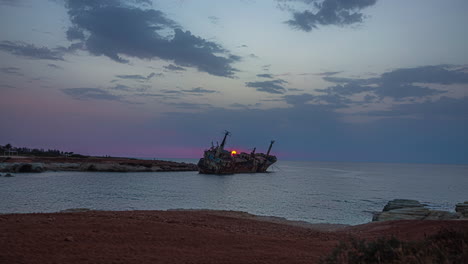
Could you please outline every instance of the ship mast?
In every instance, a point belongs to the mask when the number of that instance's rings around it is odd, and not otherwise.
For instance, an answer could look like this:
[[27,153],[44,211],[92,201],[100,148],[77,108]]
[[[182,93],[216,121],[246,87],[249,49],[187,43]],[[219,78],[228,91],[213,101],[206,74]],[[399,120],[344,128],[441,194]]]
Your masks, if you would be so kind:
[[270,143],[270,145],[267,152],[266,156],[269,156],[269,154],[271,150],[272,146],[275,142],[273,139]]

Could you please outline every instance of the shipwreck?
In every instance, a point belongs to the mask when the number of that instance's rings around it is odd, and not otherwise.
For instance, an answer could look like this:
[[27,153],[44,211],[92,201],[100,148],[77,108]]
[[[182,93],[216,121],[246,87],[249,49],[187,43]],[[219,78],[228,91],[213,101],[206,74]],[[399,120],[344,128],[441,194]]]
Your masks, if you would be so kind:
[[256,148],[255,147],[251,153],[238,153],[234,150],[230,151],[224,149],[227,136],[231,134],[229,131],[225,131],[224,137],[222,141],[221,145],[214,146],[213,143],[210,149],[204,151],[204,156],[199,160],[198,164],[199,173],[204,174],[223,174],[246,173],[263,173],[267,171],[268,167],[275,163],[277,160],[276,156],[270,155],[271,148],[275,142],[273,139],[270,143],[267,153],[255,153]]

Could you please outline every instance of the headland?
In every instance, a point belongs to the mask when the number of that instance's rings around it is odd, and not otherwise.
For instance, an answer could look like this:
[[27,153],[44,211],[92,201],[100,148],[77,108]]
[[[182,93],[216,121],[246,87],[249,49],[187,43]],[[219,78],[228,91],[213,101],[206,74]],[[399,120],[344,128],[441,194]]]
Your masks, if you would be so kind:
[[50,171],[85,171],[108,172],[157,172],[180,171],[197,171],[197,166],[191,163],[157,160],[147,160],[130,158],[110,157],[97,157],[89,156],[67,157],[51,157],[29,156],[0,156],[0,172],[11,173],[37,172]]

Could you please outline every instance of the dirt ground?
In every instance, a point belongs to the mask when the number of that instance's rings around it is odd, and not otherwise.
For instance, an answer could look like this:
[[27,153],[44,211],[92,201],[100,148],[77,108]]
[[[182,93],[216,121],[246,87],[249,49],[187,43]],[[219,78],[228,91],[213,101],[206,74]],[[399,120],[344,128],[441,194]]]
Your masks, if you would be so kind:
[[277,218],[259,217],[239,212],[215,211],[89,211],[87,212],[35,214],[16,214],[0,215],[0,263],[171,263],[315,263],[332,249],[339,241],[351,236],[370,239],[392,235],[404,240],[419,239],[436,232],[442,228],[468,230],[468,221],[395,221],[372,223],[358,226],[322,225],[313,225],[297,222],[289,222]]

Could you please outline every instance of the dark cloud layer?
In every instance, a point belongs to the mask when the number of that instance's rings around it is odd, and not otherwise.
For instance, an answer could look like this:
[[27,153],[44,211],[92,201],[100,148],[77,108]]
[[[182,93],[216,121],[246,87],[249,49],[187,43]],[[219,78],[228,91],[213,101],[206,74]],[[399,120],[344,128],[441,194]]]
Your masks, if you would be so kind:
[[282,94],[286,92],[286,89],[283,85],[288,82],[281,79],[274,79],[276,80],[261,81],[251,82],[247,82],[246,85],[248,87],[254,88],[258,91],[265,92],[273,94]]
[[213,90],[205,89],[201,87],[197,87],[192,89],[182,90],[182,91],[186,93],[197,94],[206,94],[217,93],[217,91]]
[[98,88],[65,88],[67,89],[62,89],[62,93],[63,92],[67,95],[77,100],[90,100],[88,99],[97,100],[118,101],[123,101],[121,97],[116,95],[114,95],[105,90]]
[[258,74],[255,76],[262,78],[268,78],[272,79],[273,77],[273,75],[271,74]]
[[85,36],[83,32],[80,28],[76,27],[70,27],[66,32],[67,39],[71,41],[78,40],[85,40]]
[[386,111],[373,111],[368,114],[372,116],[389,117],[405,117],[430,118],[447,118],[463,120],[468,120],[468,97],[456,98],[451,98],[443,96],[439,99],[434,101],[428,100],[422,102],[399,104],[393,105],[391,109]]
[[186,71],[186,69],[182,67],[171,64],[170,64],[166,66],[164,66],[164,70],[165,69],[169,71]]
[[172,61],[179,66],[188,67],[194,67],[203,72],[218,76],[232,77],[237,70],[231,65],[241,58],[232,55],[218,44],[194,35],[189,31],[185,31],[174,21],[170,19],[161,11],[152,9],[145,9],[135,6],[130,6],[120,1],[92,1],[68,0],[66,5],[73,26],[67,32],[68,38],[84,40],[86,49],[93,55],[104,55],[118,62],[128,62],[123,56],[144,59],[152,59],[157,58]]
[[0,0],[0,5],[5,5],[14,6],[19,5],[21,1],[19,0]]
[[297,158],[319,160],[375,161],[398,162],[468,163],[467,154],[468,144],[466,133],[468,126],[468,97],[460,98],[452,98],[444,97],[419,103],[395,104],[389,111],[370,111],[365,115],[381,119],[357,124],[343,121],[348,114],[336,111],[339,104],[324,104],[319,96],[308,94],[282,96],[291,106],[286,108],[260,109],[249,108],[237,103],[230,106],[235,109],[211,108],[205,109],[196,105],[184,105],[198,111],[179,113],[166,113],[162,122],[168,130],[186,131],[186,127],[192,128],[183,135],[183,144],[202,149],[222,136],[217,133],[226,129],[233,132],[233,138],[228,141],[228,146],[256,147],[260,150],[267,148],[268,139],[277,139],[273,152],[283,159]]
[[403,68],[384,73],[380,77],[365,79],[356,79],[327,76],[322,79],[334,83],[337,85],[322,89],[318,89],[319,92],[323,92],[329,95],[342,96],[350,96],[356,94],[368,92],[381,99],[387,97],[399,100],[407,98],[419,98],[444,93],[445,91],[438,89],[429,88],[426,84],[438,84],[442,85],[455,84],[468,84],[468,73],[458,70],[454,66],[441,65],[427,66],[411,68]]
[[148,81],[154,77],[157,76],[162,76],[162,74],[161,73],[157,74],[153,72],[147,76],[139,75],[116,75],[117,78],[130,80],[143,81]]
[[0,67],[0,72],[6,74],[21,75],[20,70],[20,68],[14,67],[2,67],[1,69]]
[[52,50],[48,48],[44,47],[37,47],[34,45],[21,42],[1,41],[0,44],[0,50],[19,56],[25,57],[31,59],[59,60],[63,60],[63,51],[57,50],[59,49]]
[[[335,71],[331,72],[325,72],[317,73],[314,75],[321,76],[332,76],[340,73],[343,71]],[[308,73],[304,74],[302,75],[308,75],[306,74]]]
[[47,64],[48,67],[55,69],[64,69],[62,67],[55,64]]
[[307,32],[311,31],[319,26],[335,25],[340,26],[350,25],[352,24],[361,23],[365,17],[361,10],[375,4],[377,0],[322,0],[324,1],[316,0],[282,0],[282,2],[302,2],[308,5],[312,10],[297,11],[293,12],[293,18],[287,21],[286,23],[293,27]]

